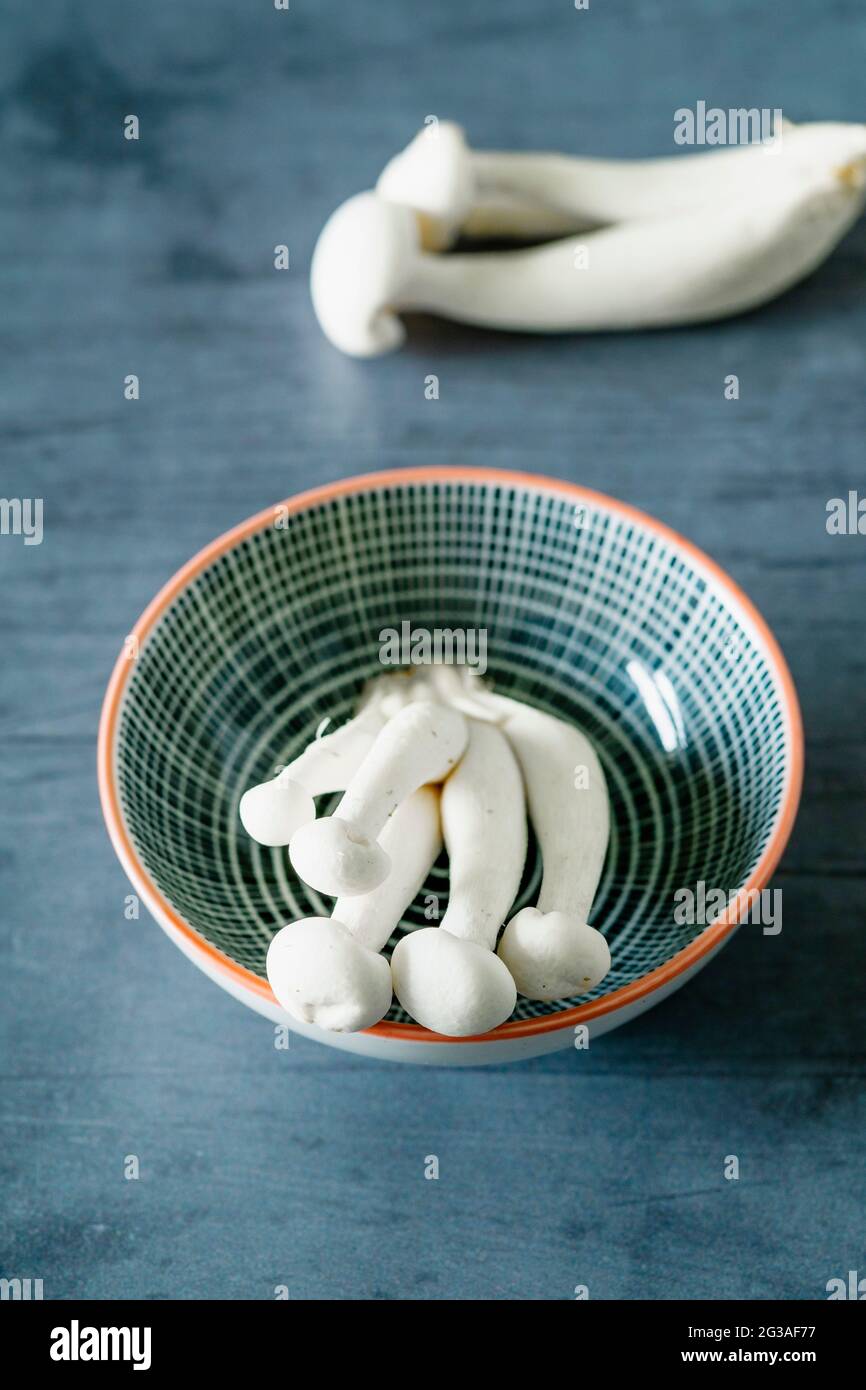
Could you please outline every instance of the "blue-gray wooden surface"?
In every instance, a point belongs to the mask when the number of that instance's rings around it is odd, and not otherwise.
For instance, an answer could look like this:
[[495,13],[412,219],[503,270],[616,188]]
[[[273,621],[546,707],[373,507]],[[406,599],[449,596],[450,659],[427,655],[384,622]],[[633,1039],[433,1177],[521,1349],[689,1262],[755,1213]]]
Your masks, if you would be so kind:
[[[430,113],[461,119],[476,144],[634,155],[672,153],[673,110],[681,105],[780,106],[791,118],[865,118],[866,14],[858,0],[793,0],[785,7],[746,0],[593,0],[585,13],[563,0],[337,4],[153,0],[146,4],[5,0],[0,39],[0,312],[3,496],[44,497],[44,543],[1,537],[2,661],[0,780],[2,1273],[44,1278],[45,1297],[270,1298],[279,1284],[297,1298],[569,1298],[580,1283],[595,1297],[823,1297],[828,1278],[866,1267],[864,1236],[864,1015],[866,823],[864,816],[865,538],[826,535],[826,499],[865,486],[866,223],[856,228],[819,275],[765,311],[719,327],[646,336],[546,341],[490,335],[418,319],[405,352],[370,364],[341,358],[317,331],[305,277],[317,230],[337,202],[365,186]],[[788,655],[805,709],[808,771],[800,820],[776,882],[784,891],[784,932],[774,939],[748,929],[674,1000],[592,1048],[508,1069],[434,1072],[366,1063],[301,1040],[276,1053],[270,1026],[206,981],[149,920],[125,921],[126,880],[107,842],[95,794],[94,736],[103,687],[124,634],[159,585],[200,545],[257,509],[309,485],[381,467],[472,462],[534,470],[608,490],[682,530],[724,564],[764,611]],[[140,116],[140,141],[121,139],[123,116]],[[291,271],[273,270],[275,244],[290,246]],[[125,374],[140,376],[141,401],[123,400]],[[441,400],[424,400],[424,375],[440,376]],[[740,376],[740,402],[723,399],[726,374]],[[424,1156],[439,1155],[441,1179],[424,1180]],[[127,1154],[141,1158],[140,1181],[123,1179]],[[729,1154],[740,1158],[740,1181],[722,1178]]]

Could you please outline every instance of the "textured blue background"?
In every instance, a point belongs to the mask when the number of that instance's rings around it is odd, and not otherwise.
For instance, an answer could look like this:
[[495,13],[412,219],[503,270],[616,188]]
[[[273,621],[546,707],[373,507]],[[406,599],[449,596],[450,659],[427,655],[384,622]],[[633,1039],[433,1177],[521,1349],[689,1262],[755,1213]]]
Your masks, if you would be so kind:
[[[864,1243],[864,804],[864,539],[827,537],[824,504],[864,478],[866,223],[814,278],[765,311],[715,328],[623,338],[545,341],[483,334],[417,319],[404,353],[367,365],[340,357],[317,332],[304,279],[316,232],[334,205],[365,186],[430,113],[463,120],[475,144],[637,155],[672,152],[673,110],[680,105],[781,106],[791,118],[862,119],[866,16],[859,1],[623,0],[576,13],[567,0],[320,4],[294,0],[287,14],[263,0],[133,4],[6,0],[0,35],[0,338],[3,350],[2,495],[45,497],[45,543],[0,538],[2,627],[0,874],[3,1059],[0,1089],[3,1274],[44,1278],[46,1297],[269,1298],[281,1283],[297,1298],[568,1298],[581,1282],[594,1297],[823,1297],[827,1279],[866,1266]],[[804,705],[809,756],[803,813],[775,884],[784,888],[784,933],[774,939],[749,929],[674,1000],[591,1049],[502,1070],[427,1071],[368,1064],[300,1040],[275,1053],[270,1026],[206,981],[148,919],[124,920],[125,878],[108,845],[95,796],[94,739],[101,695],[121,639],[157,587],[198,547],[241,518],[303,487],[373,468],[472,462],[528,469],[583,482],[642,506],[690,536],[729,569],[762,608],[788,654]],[[291,246],[292,271],[273,271],[273,246]],[[140,142],[121,139],[122,117],[140,115]],[[122,399],[126,373],[141,376],[141,401]],[[740,375],[741,401],[722,399],[726,373]],[[722,1179],[726,1154],[740,1156],[740,1182]],[[426,373],[440,375],[441,400],[424,401]],[[124,1181],[123,1158],[140,1156],[141,1181]],[[422,1177],[428,1153],[440,1157],[440,1181]]]

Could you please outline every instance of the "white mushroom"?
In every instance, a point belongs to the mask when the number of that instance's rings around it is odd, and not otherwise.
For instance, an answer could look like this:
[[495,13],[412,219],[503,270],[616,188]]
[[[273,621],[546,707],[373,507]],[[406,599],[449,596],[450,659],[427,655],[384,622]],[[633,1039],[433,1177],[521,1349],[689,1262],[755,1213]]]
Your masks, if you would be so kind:
[[472,718],[495,723],[503,723],[506,716],[504,710],[497,708],[490,692],[480,679],[470,674],[466,667],[441,664],[432,664],[425,677],[428,689],[432,691],[432,697],[449,704]]
[[275,778],[248,789],[242,796],[239,807],[240,818],[247,833],[261,844],[273,847],[286,846],[301,826],[316,819],[314,796],[344,790],[366,755],[384,722],[384,716],[375,708],[360,713],[331,734],[315,740]]
[[294,1017],[333,1031],[355,1031],[371,1027],[385,1016],[392,1001],[392,984],[389,963],[380,953],[422,885],[441,848],[439,793],[432,787],[418,789],[399,806],[382,833],[381,845],[393,860],[393,870],[381,885],[366,895],[337,900],[331,918],[305,918],[283,927],[271,941],[267,958],[268,978],[278,1002]]
[[386,166],[376,186],[379,196],[413,208],[420,219],[422,244],[433,251],[449,246],[458,235],[489,237],[555,237],[621,222],[666,219],[724,199],[743,201],[789,177],[810,179],[818,168],[841,167],[866,156],[866,125],[823,122],[795,125],[784,121],[780,137],[770,144],[755,143],[657,159],[613,160],[557,154],[471,150],[459,125],[443,121],[426,128]]
[[407,683],[392,676],[383,676],[368,682],[355,715],[335,731],[314,740],[273,779],[248,789],[240,799],[239,816],[246,832],[260,844],[271,847],[287,846],[299,827],[315,819],[316,812],[314,796],[345,790],[390,714],[396,712],[408,698]]
[[527,832],[523,786],[519,768],[505,738],[494,725],[471,720],[469,744],[459,766],[444,785],[441,804],[443,835],[449,858],[449,904],[438,928],[422,928],[399,941],[392,955],[392,974],[395,994],[406,1011],[423,1026],[447,1036],[465,1036],[488,1032],[510,1016],[516,1001],[515,985],[507,969],[494,953],[498,932],[518,892],[526,852]]
[[609,837],[609,803],[604,773],[591,742],[576,727],[505,697],[490,696],[490,702],[506,716],[502,727],[522,768],[530,817],[543,860],[543,877],[537,906],[524,908],[507,925],[497,952],[511,972],[519,992],[532,1000],[555,1000],[583,994],[601,982],[611,965],[606,939],[586,922],[598,886]]
[[466,722],[459,712],[426,700],[408,704],[384,725],[332,816],[302,826],[292,838],[289,851],[292,865],[303,880],[317,891],[334,896],[350,896],[370,891],[385,879],[390,867],[389,856],[376,841],[399,804],[421,785],[443,781],[462,756],[467,737]]
[[466,323],[511,330],[545,332],[626,330],[687,324],[721,319],[765,303],[817,268],[860,214],[866,197],[866,160],[818,167],[802,178],[789,177],[742,200],[720,199],[671,218],[607,227],[584,236],[522,250],[441,256],[422,251],[418,222],[412,210],[365,193],[351,199],[334,213],[321,233],[313,258],[311,284],[314,306],[323,330],[335,345],[356,356],[372,356],[397,348],[405,337],[398,310],[425,310]]

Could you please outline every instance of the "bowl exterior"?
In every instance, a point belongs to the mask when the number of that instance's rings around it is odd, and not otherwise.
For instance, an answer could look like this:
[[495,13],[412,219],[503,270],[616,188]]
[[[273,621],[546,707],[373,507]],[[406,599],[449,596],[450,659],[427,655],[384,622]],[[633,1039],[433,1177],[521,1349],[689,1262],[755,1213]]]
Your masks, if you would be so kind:
[[213,981],[233,997],[273,1023],[305,1038],[370,1060],[439,1067],[471,1067],[510,1064],[569,1049],[585,1053],[597,1039],[642,1015],[673,994],[695,975],[722,949],[728,938],[719,941],[713,949],[675,978],[639,999],[615,1009],[584,1025],[578,1048],[576,1026],[570,1023],[546,1032],[509,1038],[498,1035],[490,1040],[436,1039],[430,1034],[418,1039],[382,1036],[374,1029],[353,1033],[334,1033],[302,1022],[287,1014],[273,998],[252,994],[217,965],[196,953],[170,923],[156,916],[156,920],[180,949]]

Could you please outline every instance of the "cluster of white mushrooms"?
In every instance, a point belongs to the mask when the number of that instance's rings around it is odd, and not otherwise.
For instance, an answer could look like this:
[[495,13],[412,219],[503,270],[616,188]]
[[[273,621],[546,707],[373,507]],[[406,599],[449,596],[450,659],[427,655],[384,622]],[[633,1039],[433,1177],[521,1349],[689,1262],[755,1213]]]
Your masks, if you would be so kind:
[[[687,324],[724,318],[767,302],[816,269],[862,212],[866,195],[866,125],[837,123],[783,124],[773,141],[663,159],[615,161],[559,155],[472,151],[458,125],[436,120],[386,166],[375,189],[350,198],[329,218],[316,245],[311,271],[311,295],[322,330],[339,349],[356,356],[375,356],[399,347],[405,338],[400,311],[419,310],[486,327],[539,332],[624,330]],[[459,237],[545,241],[530,248],[442,255]]]
[[[608,796],[602,767],[589,740],[572,725],[491,691],[444,665],[409,674],[382,676],[369,685],[356,715],[333,733],[316,740],[274,779],[249,789],[240,800],[240,816],[247,833],[264,846],[287,846],[295,872],[314,891],[337,898],[331,918],[309,917],[284,926],[270,942],[266,971],[276,999],[291,1016],[336,1032],[370,1028],[387,1014],[394,994],[411,1018],[436,1033],[460,1037],[485,1033],[505,1021],[515,1008],[517,993],[534,1000],[554,1000],[583,994],[601,982],[611,965],[607,942],[587,921],[603,866],[609,832]],[[397,943],[389,962],[382,952],[439,855],[444,841],[449,863],[448,907],[438,925],[412,930]],[[544,868],[537,905],[517,912],[498,937],[519,892],[527,850],[527,809],[541,853]],[[314,796],[343,791],[333,815],[317,819]]]

